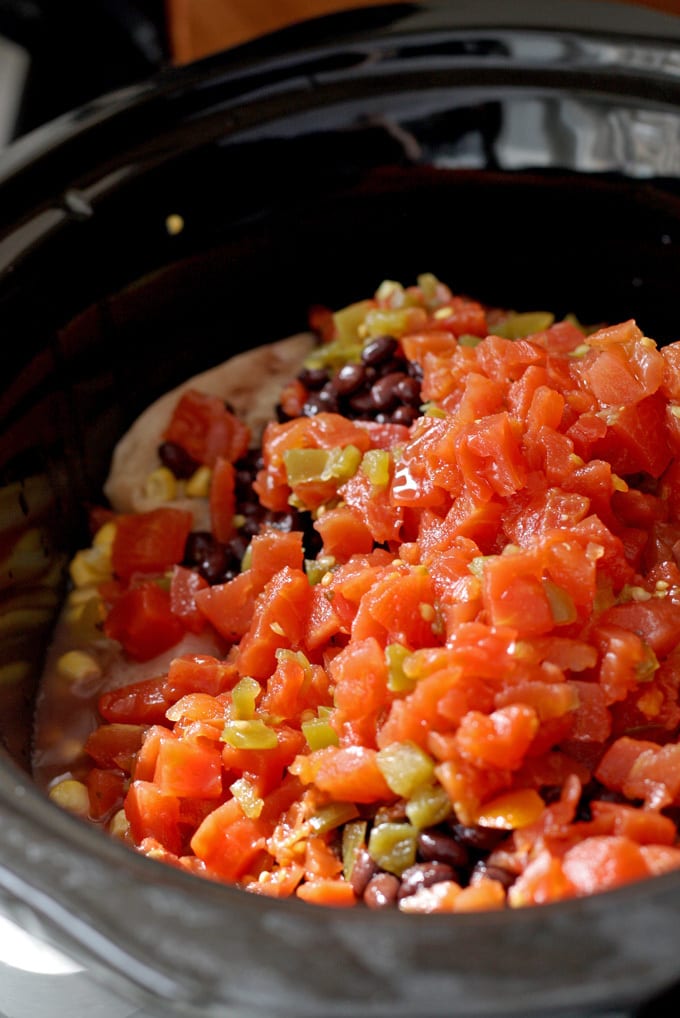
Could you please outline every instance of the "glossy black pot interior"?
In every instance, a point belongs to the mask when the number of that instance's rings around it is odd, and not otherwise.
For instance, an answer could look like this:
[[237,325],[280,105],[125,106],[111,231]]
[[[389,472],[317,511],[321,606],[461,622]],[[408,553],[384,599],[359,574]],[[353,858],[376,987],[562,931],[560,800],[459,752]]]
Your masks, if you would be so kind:
[[[166,388],[238,350],[303,329],[310,304],[340,305],[370,293],[384,277],[410,282],[420,271],[433,271],[461,291],[498,305],[573,311],[584,321],[635,319],[660,342],[680,337],[676,306],[680,261],[680,32],[673,20],[586,2],[552,7],[550,16],[525,3],[502,15],[497,5],[402,5],[320,20],[108,98],[24,140],[0,164],[0,312],[4,392],[0,397],[2,551],[0,555],[0,725],[8,751],[0,762],[0,888],[5,905],[21,922],[65,947],[126,994],[164,1014],[406,1016],[544,1014],[634,1006],[680,979],[680,874],[590,899],[512,913],[449,917],[326,911],[294,902],[277,903],[195,879],[130,853],[56,809],[36,792],[25,772],[34,681],[59,588],[62,558],[83,534],[83,506],[97,497],[112,444],[139,411]],[[8,557],[22,537],[45,561],[18,572]],[[36,616],[17,615],[37,589],[53,591]]]

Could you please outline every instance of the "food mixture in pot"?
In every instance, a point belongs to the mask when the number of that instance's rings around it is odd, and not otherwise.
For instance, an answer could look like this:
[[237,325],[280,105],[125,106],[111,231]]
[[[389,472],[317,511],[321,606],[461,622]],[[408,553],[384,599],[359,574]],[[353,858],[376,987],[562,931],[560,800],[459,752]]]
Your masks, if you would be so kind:
[[680,769],[680,342],[659,349],[632,320],[590,331],[574,320],[489,309],[424,274],[413,287],[385,281],[373,296],[334,313],[314,307],[310,333],[241,355],[165,396],[142,416],[117,448],[106,488],[110,507],[91,510],[92,544],[71,561],[72,586],[46,665],[36,724],[35,775],[52,799],[149,857],[251,892],[320,904],[429,913],[520,907],[586,895],[679,867]]

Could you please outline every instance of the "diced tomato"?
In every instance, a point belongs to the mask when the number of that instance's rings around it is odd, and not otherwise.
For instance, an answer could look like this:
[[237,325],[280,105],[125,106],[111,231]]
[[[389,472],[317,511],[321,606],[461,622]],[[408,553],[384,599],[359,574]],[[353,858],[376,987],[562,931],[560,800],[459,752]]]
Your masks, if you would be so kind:
[[490,766],[513,770],[519,767],[538,729],[539,724],[535,710],[524,704],[510,704],[487,715],[477,711],[470,711],[463,716],[457,731],[456,740],[462,755],[477,765],[484,767]]
[[205,615],[197,608],[195,593],[208,587],[207,581],[197,572],[179,565],[175,565],[172,573],[170,589],[170,604],[173,614],[179,618],[186,629],[194,633],[200,633],[205,629],[206,621]]
[[305,742],[304,737],[300,731],[285,725],[279,725],[276,731],[277,745],[270,749],[259,750],[234,748],[226,743],[222,749],[222,762],[227,770],[252,779],[260,797],[268,796],[280,788],[283,776],[286,769],[303,749]]
[[101,695],[98,701],[98,711],[105,720],[134,726],[162,724],[166,719],[166,712],[175,700],[167,695],[165,676],[142,681],[107,692]]
[[179,801],[177,797],[163,791],[154,784],[146,781],[134,780],[126,796],[124,806],[126,816],[129,822],[133,839],[137,844],[148,838],[152,838],[170,852],[177,855],[181,852],[181,838],[179,830]]
[[362,598],[352,626],[352,638],[358,642],[373,636],[384,646],[389,643],[399,643],[412,648],[430,645],[437,640],[434,634],[436,619],[434,591],[430,576],[423,570],[400,567],[389,571],[375,582]]
[[233,664],[219,660],[209,655],[185,655],[172,659],[163,689],[166,698],[173,703],[184,695],[195,692],[200,692],[215,696],[231,688],[238,680],[238,672]]
[[267,682],[267,688],[260,702],[261,709],[274,717],[285,719],[297,719],[307,710],[314,709],[321,705],[330,706],[329,682],[326,673],[320,666],[308,664],[301,654],[290,652],[277,656],[276,668]]
[[155,771],[156,762],[162,740],[169,738],[175,738],[174,734],[162,725],[152,725],[146,730],[141,747],[137,755],[133,775],[136,780],[147,782],[152,782]]
[[373,546],[373,536],[369,527],[358,511],[347,504],[324,513],[314,524],[315,528],[321,536],[323,544],[324,554],[332,556],[339,562],[345,561],[354,554],[364,554],[370,552]]
[[115,574],[126,581],[136,573],[162,573],[183,559],[186,540],[193,524],[193,518],[190,512],[168,507],[132,515],[124,515],[117,518],[115,535],[112,548],[112,567]]
[[388,667],[383,649],[373,637],[358,641],[353,641],[334,658],[329,667],[331,679],[334,684],[334,703],[336,709],[333,716],[337,725],[369,715],[373,715],[383,710],[387,697]]
[[133,765],[137,753],[141,747],[145,729],[144,724],[135,724],[115,722],[101,725],[88,736],[84,746],[85,752],[102,768],[119,768],[129,773]]
[[308,903],[333,907],[349,907],[356,904],[356,896],[351,884],[337,879],[319,877],[299,885],[296,892],[298,897]]
[[209,498],[211,529],[214,536],[220,543],[227,543],[234,534],[234,516],[236,508],[235,487],[235,470],[231,461],[218,455],[213,467],[210,485]]
[[311,590],[308,579],[303,572],[285,566],[272,579],[259,597],[255,616],[248,631],[241,639],[237,662],[241,674],[264,679],[274,671],[276,661],[275,656],[277,648],[298,647],[304,638],[311,599]]
[[609,608],[601,617],[602,624],[618,626],[635,634],[649,646],[659,658],[665,658],[677,645],[680,638],[680,603],[669,597],[657,597],[642,601],[632,601]]
[[190,388],[184,392],[178,402],[163,436],[164,440],[179,445],[197,462],[213,467],[220,456],[233,463],[244,456],[248,449],[250,438],[249,430],[225,405],[220,397],[204,394]]
[[86,783],[88,788],[91,818],[95,820],[105,820],[116,810],[122,806],[125,792],[125,777],[122,773],[106,769],[92,768],[88,773]]
[[216,799],[222,795],[222,763],[219,749],[205,744],[199,746],[182,740],[166,740],[160,743],[154,776],[154,784],[164,792],[179,798],[199,798]]
[[266,528],[251,539],[251,562],[250,566],[254,592],[259,594],[271,579],[286,566],[296,570],[301,570],[303,566],[303,547],[302,534],[298,531],[287,532],[271,528]]
[[249,627],[254,609],[255,595],[252,575],[250,570],[246,570],[230,581],[197,591],[195,597],[197,608],[226,640],[233,642],[243,635]]
[[[659,478],[671,460],[671,451],[666,439],[665,418],[665,406],[663,398],[658,392],[631,406],[617,407],[609,417],[607,435],[591,445],[591,455],[607,460],[617,474],[624,477],[642,471]],[[649,441],[650,434],[655,436],[654,442]]]
[[618,835],[589,837],[567,850],[562,860],[562,868],[566,877],[575,889],[577,894],[586,895],[609,889],[649,875],[649,870],[639,846],[627,837]]
[[195,855],[205,863],[210,873],[220,879],[233,882],[245,875],[258,855],[265,850],[267,838],[271,832],[271,823],[261,819],[251,819],[243,815],[236,800],[232,799],[219,806],[206,816],[191,839],[191,848]]
[[312,753],[309,758],[315,785],[339,802],[369,803],[379,801],[393,801],[395,796],[387,784],[377,764],[377,755],[375,750],[360,746],[352,746],[341,748],[331,746]]
[[126,591],[115,601],[105,620],[104,629],[108,637],[121,643],[126,653],[136,661],[148,661],[176,644],[184,636],[185,628],[180,618],[172,612],[170,594],[152,582],[147,582]]
[[673,845],[677,836],[676,826],[670,818],[650,810],[643,810],[623,804],[601,801],[593,801],[590,807],[593,820],[607,828],[606,832],[626,837],[641,845],[646,844]]

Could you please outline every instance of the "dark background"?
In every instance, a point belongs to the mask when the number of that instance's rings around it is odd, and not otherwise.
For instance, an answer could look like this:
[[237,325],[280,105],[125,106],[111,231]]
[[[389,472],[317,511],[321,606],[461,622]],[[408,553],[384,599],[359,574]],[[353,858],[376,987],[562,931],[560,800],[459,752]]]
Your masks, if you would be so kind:
[[28,73],[21,90],[18,114],[14,127],[15,137],[110,90],[141,80],[170,62],[169,34],[163,0],[0,0],[0,35],[22,47],[30,58]]

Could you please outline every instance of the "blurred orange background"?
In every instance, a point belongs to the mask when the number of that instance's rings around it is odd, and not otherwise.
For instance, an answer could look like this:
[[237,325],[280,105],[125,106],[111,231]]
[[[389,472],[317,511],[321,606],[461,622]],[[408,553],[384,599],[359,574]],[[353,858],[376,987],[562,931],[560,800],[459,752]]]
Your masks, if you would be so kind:
[[[184,63],[249,40],[257,36],[303,19],[351,8],[366,6],[366,0],[166,0],[172,53],[175,63]],[[680,0],[627,0],[629,2],[654,8],[667,13],[680,14]],[[392,2],[390,0],[372,0],[372,4]]]

